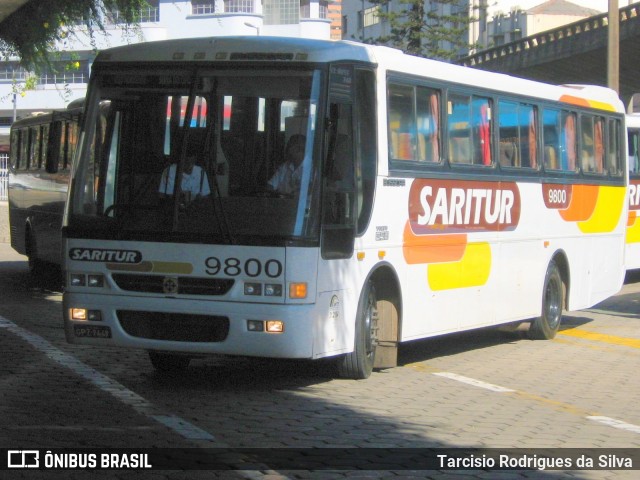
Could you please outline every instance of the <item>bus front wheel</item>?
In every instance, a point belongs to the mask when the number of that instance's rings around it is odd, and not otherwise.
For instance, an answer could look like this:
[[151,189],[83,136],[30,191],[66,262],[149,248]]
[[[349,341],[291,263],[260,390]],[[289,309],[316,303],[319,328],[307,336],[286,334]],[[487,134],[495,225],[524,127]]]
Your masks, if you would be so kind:
[[362,293],[357,312],[354,351],[342,357],[338,360],[338,373],[341,378],[356,379],[365,379],[369,377],[373,369],[377,340],[378,317],[376,292],[372,282],[368,282]]
[[26,234],[26,252],[28,263],[30,273],[34,276],[38,276],[42,274],[46,270],[44,264],[38,257],[38,250],[36,241],[35,237],[31,232],[31,230],[27,227]]
[[537,340],[546,340],[553,339],[558,331],[560,326],[564,301],[564,288],[561,276],[558,268],[555,262],[551,262],[547,270],[543,291],[541,316],[535,319],[531,324],[528,334],[529,338]]
[[148,351],[149,357],[152,364],[155,369],[161,372],[176,372],[185,370],[188,366],[190,362],[190,358],[182,355],[162,352]]

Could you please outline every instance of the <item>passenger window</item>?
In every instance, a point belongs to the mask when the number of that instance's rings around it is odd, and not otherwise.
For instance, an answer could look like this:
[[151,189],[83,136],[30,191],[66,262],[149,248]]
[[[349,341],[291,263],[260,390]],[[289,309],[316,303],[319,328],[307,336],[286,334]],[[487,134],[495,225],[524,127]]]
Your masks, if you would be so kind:
[[491,128],[491,99],[483,97],[459,94],[451,94],[448,99],[448,136],[449,158],[450,162],[456,164],[468,164],[488,166],[492,165]]
[[534,106],[517,102],[505,101],[499,101],[499,163],[504,167],[537,168],[536,111]]
[[[640,130],[634,129],[628,129],[628,153],[629,173],[636,173],[640,172],[640,158],[639,154],[640,142]],[[610,133],[609,138],[611,143],[611,135],[612,131],[610,128]],[[610,126],[612,121],[614,120],[610,120]]]
[[[608,157],[607,166],[610,175],[615,176],[622,176],[624,172],[621,157],[622,152],[620,139],[621,137],[621,121],[614,119],[608,119],[608,134],[607,157]],[[637,147],[637,139],[636,141],[636,149]]]
[[391,159],[435,163],[440,162],[440,92],[426,87],[390,84],[389,89],[389,133],[390,153]]
[[600,117],[596,117],[589,115],[581,115],[581,121],[580,158],[582,171],[589,173],[604,173],[604,119]]
[[576,155],[576,121],[574,113],[562,110],[547,108],[543,113],[544,162],[545,168],[549,170],[555,170],[572,172],[576,172],[577,168]]

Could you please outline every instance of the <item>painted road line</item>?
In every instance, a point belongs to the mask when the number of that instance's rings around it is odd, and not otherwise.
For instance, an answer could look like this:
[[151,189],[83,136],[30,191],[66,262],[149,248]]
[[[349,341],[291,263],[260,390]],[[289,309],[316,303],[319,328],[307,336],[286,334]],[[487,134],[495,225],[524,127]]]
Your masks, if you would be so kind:
[[604,416],[588,416],[587,419],[594,421],[616,428],[623,430],[629,431],[635,433],[640,433],[640,426],[632,424],[627,423],[613,418]]
[[471,385],[488,390],[496,392],[504,393],[509,392],[514,392],[514,390],[500,386],[488,383],[478,380],[449,372],[435,372],[432,374],[439,376],[447,378]]
[[549,399],[522,391],[508,388],[449,372],[440,371],[436,371],[432,368],[423,364],[416,363],[409,366],[419,371],[424,371],[430,374],[455,380],[470,385],[499,393],[511,393],[518,397],[536,402],[542,404],[555,410],[579,416],[605,425],[635,433],[640,433],[640,426],[628,423],[609,417],[597,415],[582,408],[563,402]]
[[574,329],[563,330],[558,332],[558,335],[566,336],[610,344],[640,349],[640,339],[628,338],[594,332],[573,328]]
[[[157,407],[143,397],[128,389],[123,385],[80,361],[71,355],[59,349],[45,339],[22,328],[0,315],[0,328],[3,328],[21,338],[43,353],[50,359],[83,378],[104,392],[107,393],[144,416],[157,422],[173,431],[187,440],[197,441],[199,445],[204,444],[211,447],[228,448],[229,446],[216,440],[214,436],[208,432],[177,416],[164,413]],[[247,479],[263,479],[265,474],[281,480],[285,480],[289,478],[271,469],[266,465],[261,465],[251,462],[254,467],[259,466],[261,470],[237,470],[237,475]]]
[[130,390],[123,385],[80,361],[71,355],[59,349],[43,338],[20,327],[0,315],[0,327],[5,328],[21,338],[43,353],[50,359],[73,372],[108,394],[137,411],[139,413],[167,427],[187,440],[195,440],[209,442],[213,445],[217,444],[214,436],[183,419],[170,415],[165,414],[157,407],[141,396]]

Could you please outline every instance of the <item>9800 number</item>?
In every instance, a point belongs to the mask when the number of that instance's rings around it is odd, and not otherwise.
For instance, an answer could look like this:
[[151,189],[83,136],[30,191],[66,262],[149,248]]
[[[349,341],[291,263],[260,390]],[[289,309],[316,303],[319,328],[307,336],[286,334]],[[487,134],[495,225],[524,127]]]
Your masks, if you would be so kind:
[[258,259],[254,258],[250,258],[244,261],[240,259],[233,257],[222,259],[215,257],[208,257],[205,261],[205,271],[208,275],[215,276],[221,274],[232,277],[238,276],[243,274],[249,277],[257,277],[263,274],[270,278],[277,278],[281,276],[283,272],[283,266],[280,261],[273,259],[266,260],[264,264]]

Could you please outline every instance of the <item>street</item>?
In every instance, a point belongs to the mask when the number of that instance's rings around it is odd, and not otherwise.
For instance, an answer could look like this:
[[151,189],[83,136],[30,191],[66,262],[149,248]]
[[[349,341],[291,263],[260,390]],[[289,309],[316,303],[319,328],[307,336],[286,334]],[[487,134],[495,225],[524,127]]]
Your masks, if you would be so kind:
[[[29,275],[25,257],[16,254],[7,243],[0,243],[0,341],[3,354],[0,369],[0,435],[4,449],[196,448],[333,448],[336,452],[355,447],[365,449],[433,448],[554,449],[640,449],[640,381],[640,275],[630,275],[620,294],[588,310],[566,313],[560,334],[552,341],[530,341],[523,331],[488,329],[412,342],[400,348],[400,367],[375,372],[365,381],[335,380],[329,362],[301,362],[243,358],[208,357],[194,360],[187,371],[176,376],[155,373],[145,351],[75,346],[65,342],[61,314],[61,287],[57,274],[36,283]],[[315,470],[274,469],[262,455],[263,464],[244,470],[133,471],[130,478],[350,478],[440,478],[456,476],[455,470],[423,471],[410,465],[398,470],[319,469]],[[614,462],[602,469],[572,470],[464,471],[466,478],[635,478],[638,472]],[[126,478],[127,471],[63,472],[3,471],[3,478]]]

